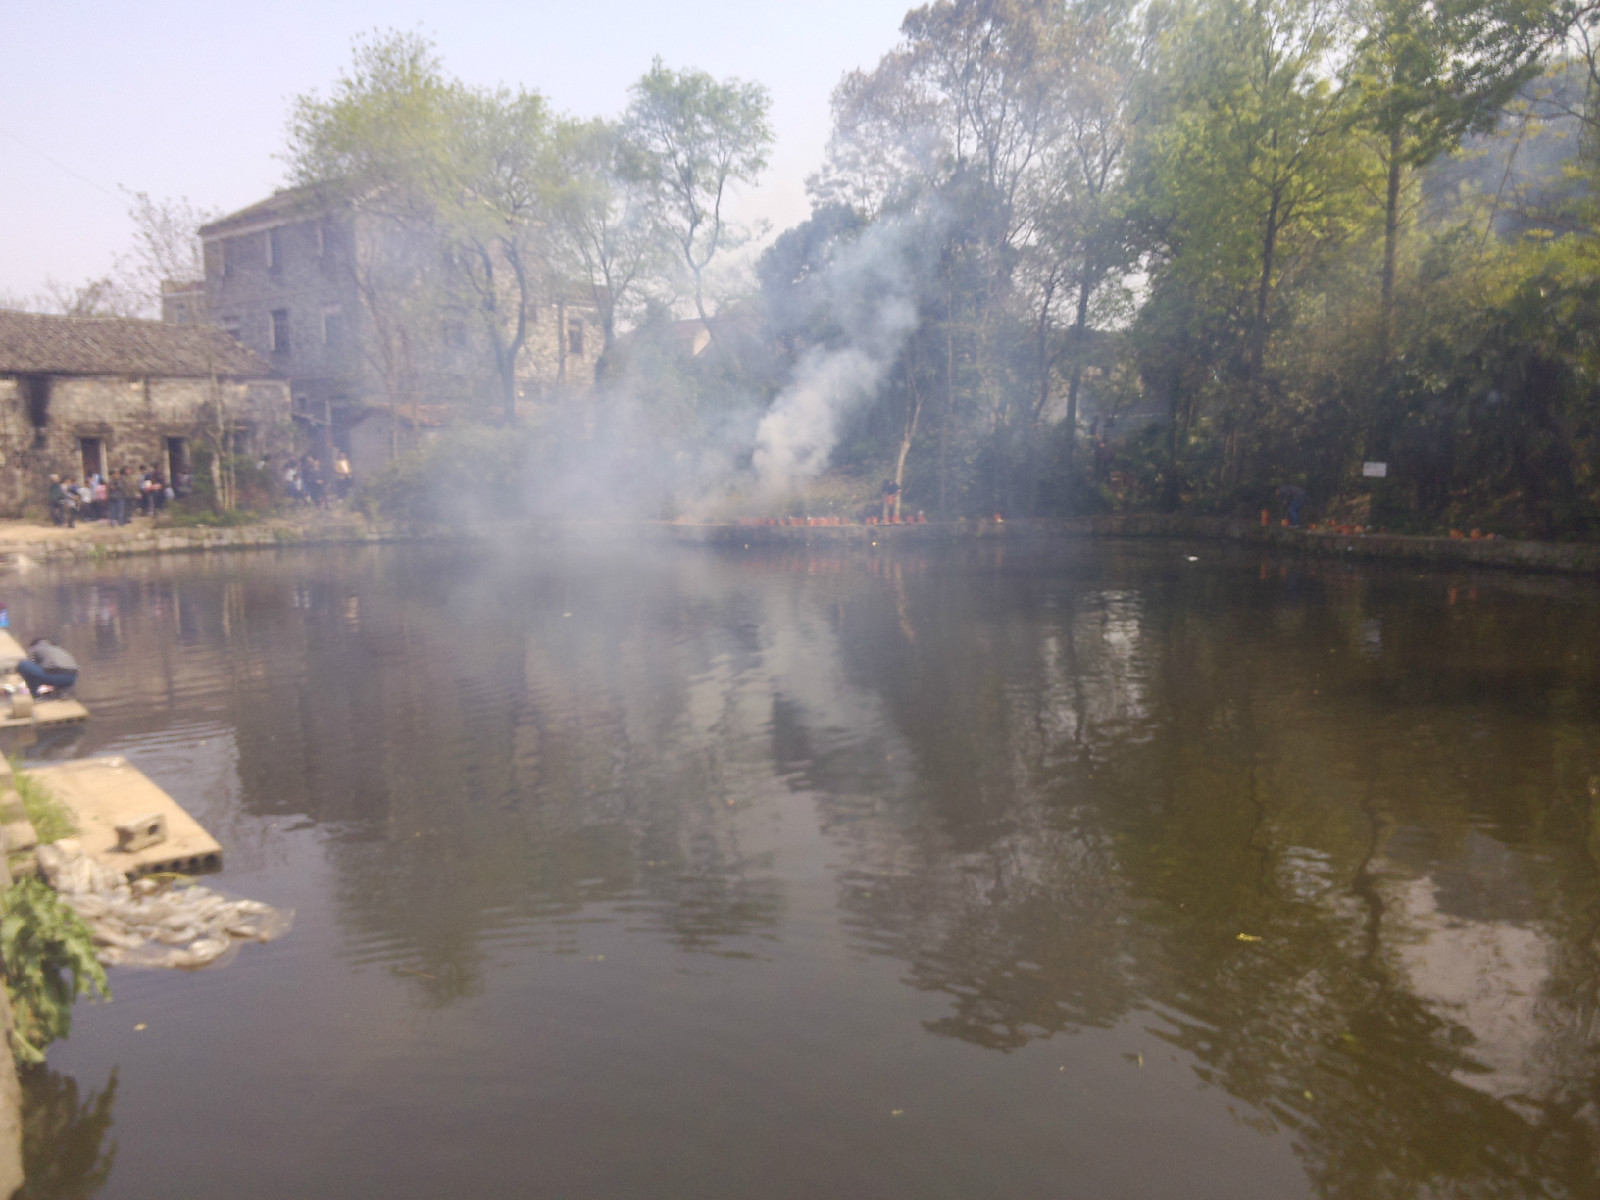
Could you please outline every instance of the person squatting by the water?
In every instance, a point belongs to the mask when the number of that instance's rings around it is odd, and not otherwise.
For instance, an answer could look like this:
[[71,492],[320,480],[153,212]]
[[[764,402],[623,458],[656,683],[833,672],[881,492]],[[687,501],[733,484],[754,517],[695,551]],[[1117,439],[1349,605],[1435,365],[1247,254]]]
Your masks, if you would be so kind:
[[27,656],[16,664],[16,671],[23,679],[32,695],[37,698],[44,694],[59,693],[71,688],[75,684],[79,671],[77,660],[65,649],[44,638],[38,638],[28,646]]

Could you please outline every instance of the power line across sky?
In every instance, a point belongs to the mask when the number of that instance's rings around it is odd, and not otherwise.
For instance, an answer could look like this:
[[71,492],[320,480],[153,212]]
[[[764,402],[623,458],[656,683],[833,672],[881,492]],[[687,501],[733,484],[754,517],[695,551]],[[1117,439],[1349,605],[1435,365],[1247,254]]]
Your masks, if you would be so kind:
[[267,8],[218,7],[189,0],[128,4],[68,0],[50,5],[10,5],[0,12],[0,43],[9,47],[0,93],[0,294],[32,294],[49,278],[73,282],[104,273],[131,237],[122,188],[228,211],[260,198],[281,182],[285,122],[293,96],[329,86],[348,61],[353,39],[380,27],[417,30],[433,38],[449,71],[474,84],[517,84],[542,91],[556,109],[582,115],[615,115],[624,106],[628,87],[659,53],[668,64],[757,80],[772,89],[778,145],[761,188],[739,199],[740,215],[781,228],[805,217],[804,177],[819,165],[829,130],[829,93],[845,70],[869,66],[894,44],[907,0],[817,0],[807,5],[731,5],[710,0],[685,0],[669,5],[623,0],[574,5],[508,5],[469,0],[450,6],[353,0],[285,0]]

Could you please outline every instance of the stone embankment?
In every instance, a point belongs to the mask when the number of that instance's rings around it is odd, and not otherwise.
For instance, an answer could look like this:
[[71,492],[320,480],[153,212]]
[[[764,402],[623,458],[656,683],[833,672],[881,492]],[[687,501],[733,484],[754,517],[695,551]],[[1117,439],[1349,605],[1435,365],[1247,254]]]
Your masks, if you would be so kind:
[[674,525],[666,527],[678,541],[708,544],[837,544],[885,547],[948,544],[986,540],[1010,543],[1037,543],[1059,538],[1091,536],[1217,540],[1258,545],[1291,554],[1420,562],[1443,568],[1483,567],[1600,575],[1600,544],[1405,536],[1393,534],[1351,534],[1262,524],[1241,519],[1148,515],[963,521],[929,524],[824,526],[793,524]]
[[1600,575],[1600,543],[1572,543],[1345,533],[1267,525],[1244,519],[1154,515],[959,521],[896,525],[821,525],[794,519],[790,524],[569,521],[509,522],[486,528],[384,526],[341,514],[326,518],[270,521],[235,527],[154,527],[141,523],[119,528],[92,526],[75,531],[0,521],[0,569],[55,563],[94,563],[135,555],[423,541],[598,541],[654,536],[681,543],[719,545],[836,545],[886,548],[991,541],[1025,544],[1069,537],[1116,537],[1214,540],[1266,547],[1287,554],[1404,561],[1446,568],[1489,568]]
[[161,527],[138,521],[123,527],[86,525],[74,530],[16,522],[0,522],[0,567],[21,567],[49,563],[95,562],[136,555],[329,544],[358,544],[408,540],[433,535],[384,527],[357,519],[336,517],[322,520],[272,520],[231,527]]

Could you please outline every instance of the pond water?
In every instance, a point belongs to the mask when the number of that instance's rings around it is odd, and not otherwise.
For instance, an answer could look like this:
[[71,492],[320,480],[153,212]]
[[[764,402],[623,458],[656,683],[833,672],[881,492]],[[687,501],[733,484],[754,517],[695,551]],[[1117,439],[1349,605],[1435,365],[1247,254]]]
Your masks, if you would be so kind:
[[97,571],[15,577],[5,594],[18,633],[53,631],[82,661],[90,724],[28,748],[35,759],[123,753],[191,810],[225,845],[219,888],[298,910],[292,934],[203,973],[113,970],[114,1002],[79,1006],[72,1035],[28,1081],[28,1196],[423,1197],[1449,1197],[1600,1195],[1600,591],[1592,582],[1285,561],[1205,544],[1088,542],[906,554],[621,546],[298,551],[136,561]]

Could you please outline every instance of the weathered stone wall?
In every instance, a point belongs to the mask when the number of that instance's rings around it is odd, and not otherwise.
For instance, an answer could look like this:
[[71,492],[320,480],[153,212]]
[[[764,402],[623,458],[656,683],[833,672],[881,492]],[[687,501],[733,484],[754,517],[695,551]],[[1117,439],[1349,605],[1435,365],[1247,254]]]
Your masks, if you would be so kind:
[[18,516],[30,506],[41,507],[47,502],[49,474],[82,479],[85,472],[83,438],[98,439],[107,470],[156,464],[163,472],[169,471],[168,438],[184,438],[190,449],[215,439],[216,408],[213,401],[219,396],[225,424],[239,434],[238,449],[257,455],[288,453],[292,445],[288,384],[278,380],[220,381],[215,388],[207,379],[155,379],[116,377],[51,377],[44,425],[35,427],[15,380],[0,378],[0,515]]
[[[233,331],[239,341],[271,363],[275,371],[291,380],[303,406],[319,414],[323,403],[358,398],[367,372],[356,347],[362,311],[345,255],[351,234],[347,222],[313,217],[209,239],[205,246],[207,307],[212,320]],[[275,345],[272,311],[288,313],[288,345]],[[328,341],[327,317],[336,316],[335,341]]]
[[[397,239],[395,252],[401,255],[414,249],[410,235],[346,213],[272,218],[234,231],[214,233],[205,243],[205,297],[211,318],[269,361],[277,373],[290,380],[297,407],[311,431],[330,416],[335,423],[335,440],[352,452],[347,433],[365,405],[387,403],[384,385],[361,347],[378,345],[372,322],[355,285],[351,256],[383,259],[385,238]],[[499,407],[498,385],[486,369],[490,357],[487,345],[467,313],[442,308],[425,331],[413,331],[409,403]],[[593,301],[575,295],[539,303],[532,314],[517,369],[519,399],[539,400],[564,380],[575,387],[591,386],[602,340]],[[287,347],[274,338],[273,311],[286,313]],[[329,314],[335,316],[335,338],[330,340]]]
[[[562,383],[562,354],[565,347],[564,382],[567,387],[582,389],[593,385],[595,367],[603,341],[597,311],[591,303],[569,300],[563,303],[541,304],[533,314],[518,368],[519,392],[522,398],[535,401]],[[581,351],[574,348],[572,336],[576,333],[581,341]]]

